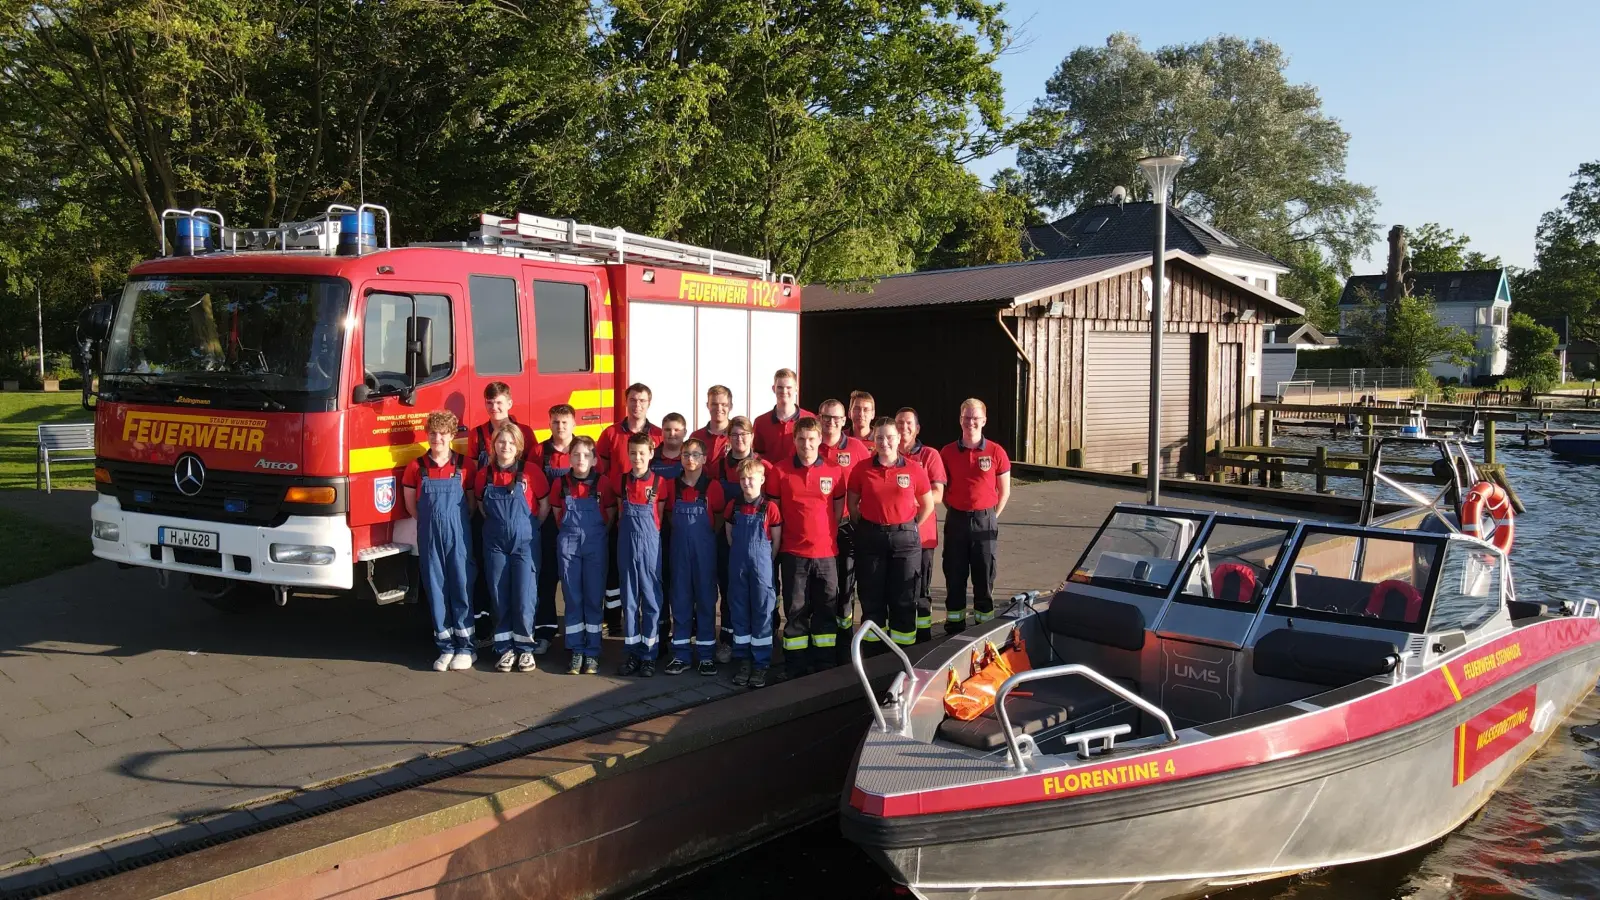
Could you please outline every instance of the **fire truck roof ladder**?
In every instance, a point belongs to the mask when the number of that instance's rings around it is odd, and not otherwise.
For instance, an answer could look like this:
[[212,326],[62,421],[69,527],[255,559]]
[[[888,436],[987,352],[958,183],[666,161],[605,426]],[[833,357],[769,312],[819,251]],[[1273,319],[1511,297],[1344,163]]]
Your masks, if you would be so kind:
[[[522,214],[509,218],[484,213],[480,218],[481,226],[478,237],[486,245],[566,257],[578,257],[601,262],[616,263],[631,262],[713,274],[730,274],[769,280],[774,278],[769,261],[644,235],[632,234],[619,227],[609,228],[579,223],[573,220]],[[776,280],[793,282],[792,276],[780,275]]]

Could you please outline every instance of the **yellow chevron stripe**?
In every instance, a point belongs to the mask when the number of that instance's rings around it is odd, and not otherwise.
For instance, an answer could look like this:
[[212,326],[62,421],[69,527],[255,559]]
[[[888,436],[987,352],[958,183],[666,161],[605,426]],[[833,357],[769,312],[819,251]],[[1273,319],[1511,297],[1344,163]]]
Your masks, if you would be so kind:
[[597,354],[595,360],[595,373],[606,374],[614,373],[615,360],[614,355],[608,354]]
[[596,409],[611,409],[614,405],[614,390],[580,390],[571,392],[567,402],[577,410]]
[[[352,449],[349,453],[349,473],[355,474],[399,468],[420,457],[428,451],[428,445],[425,441],[411,444],[389,445]],[[467,437],[458,437],[452,443],[452,449],[456,452],[465,454],[467,447]]]
[[597,339],[613,339],[613,324],[611,320],[607,319],[597,322],[594,331],[593,337]]
[[[601,422],[603,423],[578,426],[573,430],[575,434],[597,439],[604,429],[613,423]],[[536,439],[541,442],[549,439],[551,432],[547,429],[535,430]]]

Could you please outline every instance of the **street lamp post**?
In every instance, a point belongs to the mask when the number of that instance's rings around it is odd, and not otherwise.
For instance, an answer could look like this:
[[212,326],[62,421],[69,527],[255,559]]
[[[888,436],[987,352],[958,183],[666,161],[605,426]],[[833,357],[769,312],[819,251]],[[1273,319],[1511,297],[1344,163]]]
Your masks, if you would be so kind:
[[1138,163],[1151,187],[1156,208],[1157,220],[1151,279],[1151,319],[1150,400],[1147,454],[1148,502],[1153,505],[1159,503],[1160,479],[1160,388],[1165,277],[1164,266],[1168,193],[1177,173],[1187,161],[1183,156],[1153,156],[1140,159]]

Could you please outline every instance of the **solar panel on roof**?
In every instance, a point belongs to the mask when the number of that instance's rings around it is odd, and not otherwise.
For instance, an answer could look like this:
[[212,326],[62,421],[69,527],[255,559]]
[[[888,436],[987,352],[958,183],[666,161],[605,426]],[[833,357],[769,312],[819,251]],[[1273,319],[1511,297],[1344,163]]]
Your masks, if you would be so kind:
[[1104,216],[1100,216],[1088,222],[1084,229],[1084,233],[1091,234],[1098,232],[1107,222],[1108,218]]

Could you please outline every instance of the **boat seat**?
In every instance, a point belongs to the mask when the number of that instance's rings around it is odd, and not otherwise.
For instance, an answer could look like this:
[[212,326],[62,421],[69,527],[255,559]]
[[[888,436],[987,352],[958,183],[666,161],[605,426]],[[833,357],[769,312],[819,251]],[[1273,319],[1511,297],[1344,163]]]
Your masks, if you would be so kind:
[[[1027,684],[1023,690],[1033,693],[1030,698],[1013,694],[1007,701],[1007,710],[1014,728],[1022,733],[1031,735],[1110,708],[1119,698],[1087,679],[1073,675]],[[992,751],[1004,747],[1004,737],[997,713],[991,708],[974,720],[963,721],[947,716],[937,729],[937,737],[980,751]],[[1113,680],[1131,691],[1137,691],[1133,681],[1118,678]]]
[[1400,648],[1393,642],[1285,628],[1266,633],[1255,643],[1252,668],[1257,675],[1333,687],[1343,686],[1370,677],[1392,672],[1400,659]]
[[1139,607],[1133,604],[1089,595],[1081,595],[1062,591],[1055,595],[1047,612],[1046,621],[1051,632],[1066,637],[1075,638],[1106,646],[1132,651],[1142,650],[1145,642],[1146,625],[1143,613]]

